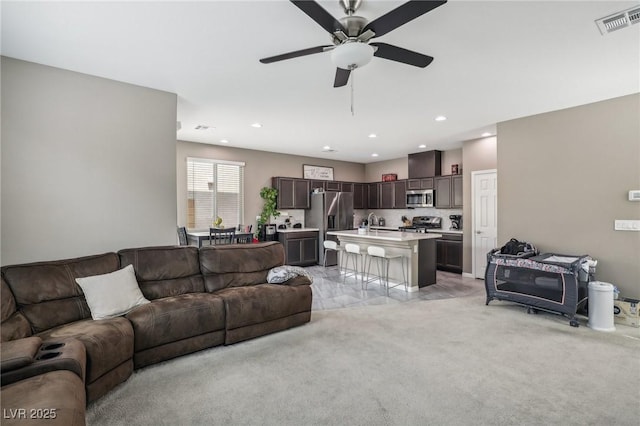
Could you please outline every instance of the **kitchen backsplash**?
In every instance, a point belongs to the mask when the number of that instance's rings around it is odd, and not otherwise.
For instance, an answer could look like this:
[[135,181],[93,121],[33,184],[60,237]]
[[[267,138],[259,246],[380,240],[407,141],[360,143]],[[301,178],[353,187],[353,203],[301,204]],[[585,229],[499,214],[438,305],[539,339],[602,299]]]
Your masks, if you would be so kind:
[[[437,216],[442,217],[442,230],[449,230],[451,226],[451,221],[449,218],[450,215],[462,215],[462,209],[447,209],[425,208],[417,208],[413,209],[385,209],[363,210],[354,210],[356,220],[355,225],[356,226],[366,219],[369,213],[373,212],[378,218],[383,217],[385,220],[385,227],[398,227],[403,226],[401,217],[405,216],[410,220],[415,216]],[[462,229],[466,226],[463,216]]]
[[291,210],[280,210],[281,215],[277,217],[271,222],[277,225],[286,224],[286,221],[288,218],[292,226],[297,223],[300,223],[304,228],[305,210],[289,209]]
[[[462,209],[415,208],[417,209],[386,209],[364,210],[358,209],[354,210],[354,216],[355,220],[354,225],[355,228],[366,219],[369,213],[373,212],[378,218],[383,217],[385,220],[385,227],[398,227],[403,226],[401,217],[405,216],[410,220],[415,216],[438,216],[442,217],[442,230],[448,230],[452,224],[448,215],[462,215]],[[281,210],[281,215],[271,221],[276,225],[285,224],[288,217],[291,224],[299,223],[304,227],[305,210],[300,210],[293,209],[289,210]],[[463,217],[463,230],[465,223]]]

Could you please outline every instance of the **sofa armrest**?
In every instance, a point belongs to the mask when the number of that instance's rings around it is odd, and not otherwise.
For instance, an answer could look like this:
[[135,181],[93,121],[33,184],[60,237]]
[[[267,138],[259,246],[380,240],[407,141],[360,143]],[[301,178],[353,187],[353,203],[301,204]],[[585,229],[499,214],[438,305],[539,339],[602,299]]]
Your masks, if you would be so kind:
[[37,337],[29,337],[0,343],[0,370],[3,374],[6,372],[11,371],[25,367],[33,362],[42,342],[41,338]]
[[[5,371],[3,367],[1,374],[1,385],[3,386],[35,376],[49,372],[59,370],[68,370],[76,374],[84,383],[86,368],[86,350],[83,344],[79,340],[73,339],[69,339],[62,341],[48,341],[42,342],[39,337],[34,337],[39,343],[36,352],[31,358],[31,362],[25,364],[21,367]],[[3,363],[4,361],[4,345],[9,342],[3,342]]]
[[296,276],[282,283],[281,285],[294,286],[306,285],[310,285],[313,283],[312,282],[308,277],[304,276]]

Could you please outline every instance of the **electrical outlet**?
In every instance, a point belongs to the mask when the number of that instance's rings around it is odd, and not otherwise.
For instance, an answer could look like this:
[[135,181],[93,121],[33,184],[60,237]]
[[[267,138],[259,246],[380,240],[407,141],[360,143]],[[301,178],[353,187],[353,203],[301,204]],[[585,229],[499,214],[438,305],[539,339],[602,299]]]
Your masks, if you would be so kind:
[[614,230],[627,231],[640,231],[640,220],[615,220],[614,225]]

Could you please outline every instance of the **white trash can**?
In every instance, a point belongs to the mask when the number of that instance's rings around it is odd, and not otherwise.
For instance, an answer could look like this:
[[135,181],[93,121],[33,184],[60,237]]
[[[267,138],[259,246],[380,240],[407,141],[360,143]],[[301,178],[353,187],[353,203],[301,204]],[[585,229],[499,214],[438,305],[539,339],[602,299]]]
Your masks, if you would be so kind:
[[596,281],[591,281],[588,286],[588,326],[595,330],[608,332],[615,331],[614,320],[614,310],[613,300],[614,286],[608,283]]

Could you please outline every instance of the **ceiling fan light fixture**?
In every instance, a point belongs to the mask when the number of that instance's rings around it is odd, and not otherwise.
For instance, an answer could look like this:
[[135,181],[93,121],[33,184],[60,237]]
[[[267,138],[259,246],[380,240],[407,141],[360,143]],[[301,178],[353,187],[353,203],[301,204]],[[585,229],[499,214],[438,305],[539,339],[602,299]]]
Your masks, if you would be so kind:
[[349,41],[334,48],[331,52],[331,57],[334,64],[339,68],[347,70],[352,70],[363,66],[369,63],[373,57],[374,51],[373,47],[365,43],[354,41]]

